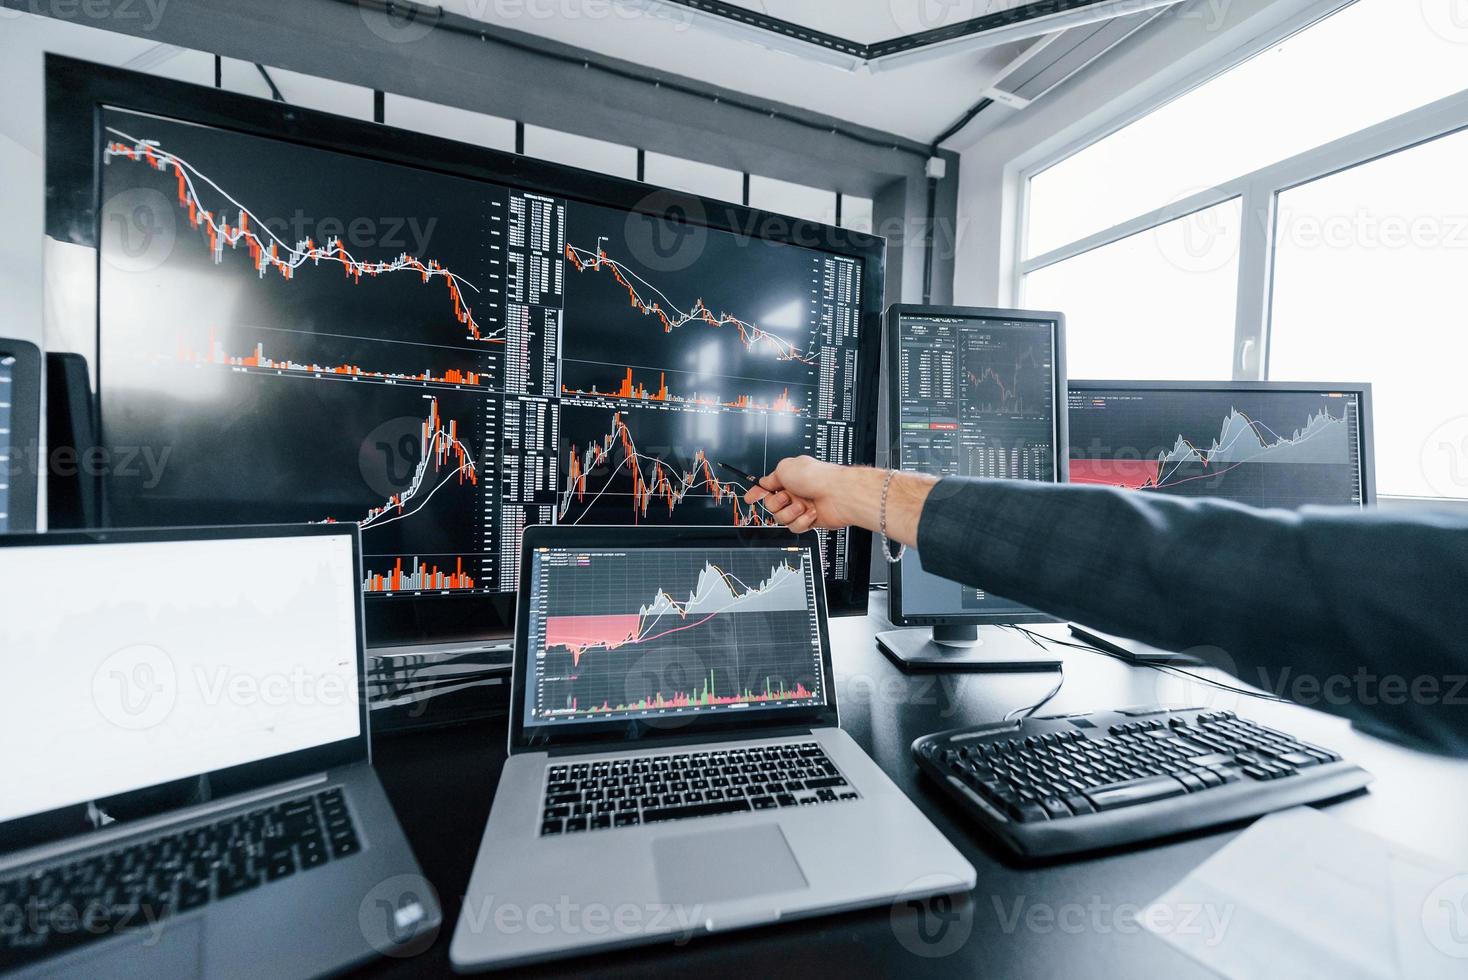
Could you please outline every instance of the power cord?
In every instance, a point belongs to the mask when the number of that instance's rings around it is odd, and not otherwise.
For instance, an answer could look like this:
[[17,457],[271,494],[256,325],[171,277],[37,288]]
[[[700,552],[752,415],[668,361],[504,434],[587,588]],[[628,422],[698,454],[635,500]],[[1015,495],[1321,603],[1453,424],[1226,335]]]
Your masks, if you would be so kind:
[[1065,676],[1063,666],[1059,669],[1060,677],[1056,684],[1043,698],[1031,705],[1015,709],[1004,716],[1003,721],[1010,721],[1022,713],[1024,718],[1028,718],[1050,701],[1059,693],[1065,682]]

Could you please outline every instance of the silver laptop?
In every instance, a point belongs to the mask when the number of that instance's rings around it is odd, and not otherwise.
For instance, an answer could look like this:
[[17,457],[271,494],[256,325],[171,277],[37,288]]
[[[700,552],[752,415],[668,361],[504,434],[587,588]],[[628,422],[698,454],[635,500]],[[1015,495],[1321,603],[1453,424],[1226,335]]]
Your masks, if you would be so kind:
[[0,655],[5,681],[0,723],[0,936],[0,973],[16,968],[24,975],[187,977],[302,976],[333,972],[377,953],[407,953],[432,941],[441,915],[371,766],[363,686],[363,638],[357,530],[352,524],[311,527],[99,532],[0,537]]
[[496,968],[633,944],[664,941],[972,888],[975,870],[839,726],[817,540],[772,529],[610,528],[560,526],[527,528],[522,551],[509,750],[449,955],[458,970]]

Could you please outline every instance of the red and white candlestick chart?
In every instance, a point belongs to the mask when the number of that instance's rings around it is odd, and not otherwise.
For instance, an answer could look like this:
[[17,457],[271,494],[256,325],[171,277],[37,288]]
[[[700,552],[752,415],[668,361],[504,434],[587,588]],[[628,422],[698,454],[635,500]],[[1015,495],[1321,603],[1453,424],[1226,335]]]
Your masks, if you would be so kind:
[[[565,522],[574,505],[585,505],[582,517],[604,496],[621,473],[627,471],[632,484],[631,492],[634,524],[646,518],[654,501],[661,501],[670,516],[689,494],[701,489],[718,505],[728,501],[732,507],[732,521],[735,526],[758,526],[765,523],[756,505],[746,508],[742,502],[742,494],[747,488],[736,481],[722,482],[715,474],[715,463],[707,458],[703,450],[695,451],[690,470],[680,471],[661,460],[639,453],[632,433],[619,412],[612,416],[611,431],[582,450],[572,445],[568,465],[568,483],[559,507],[559,520]],[[621,458],[607,475],[602,487],[588,498],[588,479],[598,468],[609,465],[618,447]],[[579,523],[580,517],[568,523]]]
[[[503,329],[483,332],[466,297],[466,290],[478,294],[478,287],[431,259],[422,259],[403,252],[391,261],[366,261],[355,258],[335,236],[322,245],[306,238],[290,246],[233,196],[182,158],[162,148],[157,141],[138,139],[110,126],[106,131],[117,139],[109,139],[104,150],[104,164],[118,158],[144,163],[159,172],[172,172],[177,181],[177,204],[186,211],[191,228],[205,230],[215,264],[222,264],[225,247],[235,250],[243,242],[260,279],[272,268],[288,281],[294,278],[297,270],[308,264],[318,267],[323,260],[340,264],[347,278],[359,285],[363,276],[376,277],[389,273],[408,272],[418,275],[425,285],[438,280],[444,281],[451,298],[455,320],[466,328],[470,340],[503,344]],[[229,202],[238,217],[234,223],[225,215],[205,207],[198,192],[198,183],[206,184]]]
[[[457,421],[442,419],[437,398],[424,396],[430,403],[428,415],[421,427],[421,453],[409,486],[402,493],[393,495],[382,505],[372,508],[358,523],[363,530],[381,527],[412,516],[421,511],[441,488],[451,483],[477,485],[479,477],[478,467],[469,450],[458,437]],[[328,518],[325,523],[335,523],[335,518]]]
[[643,315],[657,317],[666,334],[695,321],[715,327],[733,326],[737,331],[741,342],[750,353],[756,353],[762,348],[772,351],[778,360],[814,364],[816,359],[791,343],[733,315],[711,311],[700,297],[689,312],[682,311],[660,290],[617,261],[608,256],[603,246],[606,238],[598,238],[596,252],[587,251],[569,243],[565,246],[565,257],[577,272],[594,271],[609,271],[613,277],[628,293],[630,305]]

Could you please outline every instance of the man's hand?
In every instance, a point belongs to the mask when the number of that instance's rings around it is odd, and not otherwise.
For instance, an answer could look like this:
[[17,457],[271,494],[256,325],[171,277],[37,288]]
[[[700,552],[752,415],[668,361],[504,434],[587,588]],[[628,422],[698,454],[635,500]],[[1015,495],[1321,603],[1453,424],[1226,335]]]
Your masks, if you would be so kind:
[[[825,463],[808,456],[787,458],[745,495],[746,504],[762,503],[775,520],[799,534],[815,528],[838,529],[854,525],[878,532],[881,526],[881,498],[888,479],[887,471]],[[904,544],[915,545],[922,507],[935,480],[929,477],[903,473],[892,478],[887,515],[889,537]]]
[[815,527],[837,529],[854,523],[848,511],[842,507],[840,485],[852,471],[844,467],[819,461],[808,455],[783,459],[772,474],[762,478],[758,486],[749,490],[744,499],[747,504],[762,503],[774,519],[797,533],[803,533]]

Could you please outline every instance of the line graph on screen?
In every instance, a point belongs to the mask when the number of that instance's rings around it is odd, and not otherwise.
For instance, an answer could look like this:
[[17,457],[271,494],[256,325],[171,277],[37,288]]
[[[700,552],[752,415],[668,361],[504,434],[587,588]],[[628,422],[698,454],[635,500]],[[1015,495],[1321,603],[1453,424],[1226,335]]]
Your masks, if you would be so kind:
[[697,322],[713,327],[733,327],[745,349],[751,353],[766,351],[773,353],[777,360],[813,364],[817,361],[794,344],[732,314],[712,312],[701,297],[695,300],[690,310],[684,312],[660,290],[622,263],[610,257],[604,248],[606,238],[598,238],[596,250],[586,250],[568,242],[564,250],[565,258],[578,273],[593,272],[609,272],[614,280],[627,292],[630,306],[642,315],[656,317],[665,333],[671,333],[688,324]]
[[[665,516],[672,517],[681,505],[693,495],[705,496],[716,506],[729,505],[734,526],[760,526],[766,522],[757,505],[744,506],[741,495],[749,488],[738,482],[721,480],[716,473],[717,465],[702,449],[694,450],[688,466],[678,466],[639,451],[637,441],[622,412],[613,415],[608,432],[581,448],[572,443],[567,460],[567,480],[558,511],[561,523],[580,523],[594,506],[609,496],[629,497],[634,524],[647,518],[655,502],[666,509]],[[625,489],[614,489],[625,482]],[[582,509],[573,517],[573,509]],[[599,486],[593,487],[593,477]]]
[[[478,486],[480,469],[468,447],[460,440],[457,420],[443,420],[437,397],[423,396],[429,403],[428,412],[420,427],[420,453],[409,486],[400,493],[391,495],[383,504],[373,507],[356,523],[365,531],[381,527],[409,518],[422,511],[442,488],[452,484]],[[336,518],[327,518],[325,523],[337,523]]]
[[[159,141],[134,137],[110,125],[106,130],[110,136],[103,150],[104,165],[120,159],[142,164],[175,178],[177,203],[193,229],[202,229],[207,237],[212,261],[223,265],[225,249],[236,250],[243,244],[260,279],[272,270],[288,281],[303,267],[319,268],[322,262],[340,265],[346,278],[360,286],[364,277],[375,278],[396,273],[413,273],[426,285],[440,280],[447,288],[455,320],[467,330],[469,340],[503,344],[502,329],[482,331],[467,297],[480,292],[477,286],[432,259],[425,259],[403,252],[386,262],[357,259],[335,235],[322,244],[306,238],[291,244],[274,232],[267,223],[185,159],[163,148]],[[237,217],[234,221],[206,206],[199,191],[202,183],[222,197]]]
[[560,648],[570,652],[576,665],[587,650],[613,651],[627,645],[646,643],[701,626],[719,616],[754,612],[803,611],[808,607],[802,569],[788,563],[776,564],[764,580],[751,586],[711,562],[705,565],[690,596],[680,601],[662,589],[635,613],[549,616],[546,620],[546,650]]
[[1071,482],[1116,486],[1136,490],[1166,490],[1193,482],[1216,479],[1248,464],[1337,464],[1349,458],[1349,433],[1346,419],[1323,409],[1309,417],[1305,424],[1286,437],[1241,411],[1234,409],[1223,421],[1218,435],[1206,449],[1179,434],[1173,447],[1151,457],[1139,459],[1072,459],[1070,465]]

